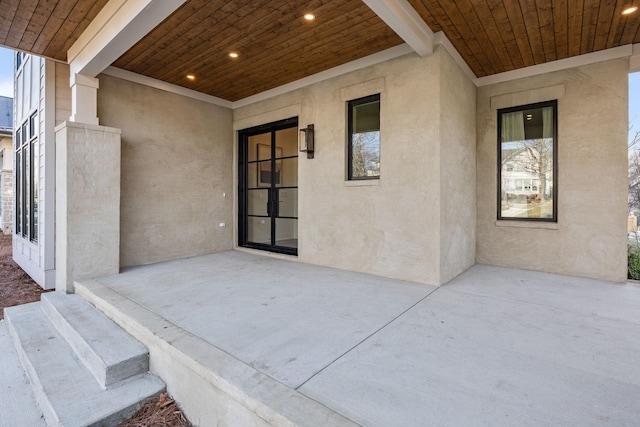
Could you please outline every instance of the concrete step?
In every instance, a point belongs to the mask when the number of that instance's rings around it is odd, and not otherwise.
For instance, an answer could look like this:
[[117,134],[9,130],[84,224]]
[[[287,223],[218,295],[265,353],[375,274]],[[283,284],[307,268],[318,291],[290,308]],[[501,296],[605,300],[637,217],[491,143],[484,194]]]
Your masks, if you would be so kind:
[[43,415],[36,401],[31,385],[25,375],[5,322],[0,319],[0,427],[28,426],[37,427],[46,427]]
[[68,295],[61,293],[55,292],[42,295],[42,310],[54,326],[97,380],[98,383],[103,389],[137,374],[146,373],[149,369],[149,357],[147,348],[120,328],[89,304],[77,295]]
[[64,338],[51,323],[41,308],[42,303],[40,302],[5,309],[5,320],[14,341],[19,358],[33,387],[35,397],[48,425],[59,425],[68,427],[83,426],[114,426],[129,417],[146,402],[164,390],[164,385],[160,379],[148,373],[139,374],[118,383],[110,385],[106,390],[101,387]]

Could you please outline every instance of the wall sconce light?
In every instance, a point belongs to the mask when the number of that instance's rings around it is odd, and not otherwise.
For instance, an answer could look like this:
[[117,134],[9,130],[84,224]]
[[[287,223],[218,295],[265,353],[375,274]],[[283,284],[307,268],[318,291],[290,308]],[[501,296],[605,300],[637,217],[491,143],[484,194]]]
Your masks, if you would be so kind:
[[306,128],[300,129],[299,148],[301,152],[306,152],[308,160],[314,158],[314,124],[309,124]]

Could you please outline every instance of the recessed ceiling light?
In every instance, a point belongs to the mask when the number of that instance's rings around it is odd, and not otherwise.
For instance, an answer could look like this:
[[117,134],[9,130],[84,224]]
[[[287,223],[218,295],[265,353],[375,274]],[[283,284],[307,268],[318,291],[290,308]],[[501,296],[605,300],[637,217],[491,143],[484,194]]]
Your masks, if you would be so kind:
[[628,15],[633,13],[637,11],[638,10],[638,6],[631,6],[633,7],[629,7],[625,8],[622,12],[622,15]]
[[315,15],[311,13],[307,13],[304,15],[304,19],[308,21],[312,21],[315,20]]
[[234,59],[239,57],[239,54],[236,52],[230,52],[229,55],[229,57],[234,58]]
[[185,76],[187,77],[186,78],[190,80],[195,80],[195,76],[193,74],[189,74]]

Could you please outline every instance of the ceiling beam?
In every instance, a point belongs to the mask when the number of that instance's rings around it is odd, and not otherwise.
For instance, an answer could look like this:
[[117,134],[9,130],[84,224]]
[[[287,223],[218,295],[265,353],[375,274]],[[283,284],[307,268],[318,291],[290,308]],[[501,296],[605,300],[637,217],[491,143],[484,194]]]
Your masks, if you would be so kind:
[[426,56],[432,54],[434,49],[434,33],[410,4],[407,0],[363,0],[363,2],[387,24],[392,29],[417,53],[421,56]]
[[185,2],[187,0],[110,0],[67,52],[67,60],[71,67],[71,74],[80,74],[90,77],[95,77],[146,35]]

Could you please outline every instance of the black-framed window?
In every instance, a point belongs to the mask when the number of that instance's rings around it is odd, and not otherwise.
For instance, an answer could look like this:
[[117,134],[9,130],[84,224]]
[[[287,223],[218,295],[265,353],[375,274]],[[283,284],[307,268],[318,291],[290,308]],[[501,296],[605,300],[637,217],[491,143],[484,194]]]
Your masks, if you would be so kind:
[[34,113],[17,128],[15,137],[16,167],[15,197],[16,209],[15,234],[37,243],[39,226],[38,221],[39,185],[39,152],[37,130],[37,113]]
[[380,93],[349,101],[347,105],[348,113],[348,180],[373,179],[379,179],[380,175]]
[[498,198],[497,219],[557,222],[557,100],[550,101],[498,110]]

